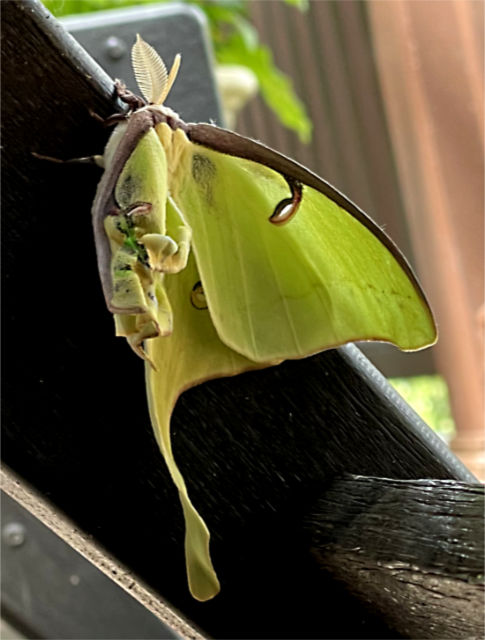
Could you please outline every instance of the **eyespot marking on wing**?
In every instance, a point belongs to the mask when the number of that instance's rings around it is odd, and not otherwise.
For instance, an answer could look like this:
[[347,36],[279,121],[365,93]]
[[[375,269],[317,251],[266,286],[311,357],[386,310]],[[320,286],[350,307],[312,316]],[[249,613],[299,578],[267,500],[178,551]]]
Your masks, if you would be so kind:
[[217,172],[216,167],[210,159],[202,154],[197,153],[192,156],[192,176],[198,187],[203,197],[207,203],[212,204],[213,196],[213,181],[215,180]]
[[192,162],[192,175],[195,181],[200,184],[206,181],[212,181],[215,177],[216,172],[216,168],[212,161],[208,157],[198,153],[193,155]]
[[139,176],[132,174],[123,176],[116,188],[116,200],[120,207],[124,208],[129,207],[138,194],[140,193],[142,182],[141,178]]
[[201,281],[198,281],[193,287],[191,293],[191,304],[198,310],[203,310],[208,308],[208,307]]
[[291,197],[281,200],[268,220],[273,224],[279,226],[287,223],[296,213],[302,200],[302,184],[298,181],[286,178],[291,191]]

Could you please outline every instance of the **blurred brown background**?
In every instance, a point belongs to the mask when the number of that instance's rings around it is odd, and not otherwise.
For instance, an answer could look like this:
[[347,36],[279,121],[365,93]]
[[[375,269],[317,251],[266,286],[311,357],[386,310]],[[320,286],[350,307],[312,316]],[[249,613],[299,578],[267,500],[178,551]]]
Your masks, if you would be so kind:
[[292,77],[297,92],[309,110],[314,126],[312,145],[303,146],[294,134],[283,129],[259,99],[253,100],[238,121],[238,131],[261,140],[310,167],[348,195],[383,226],[411,260],[427,292],[438,321],[440,337],[437,347],[419,354],[396,354],[400,370],[407,375],[439,371],[448,383],[457,432],[451,447],[478,476],[485,477],[484,464],[483,400],[484,250],[483,62],[484,58],[483,25],[484,3],[479,0],[354,1],[336,2],[313,0],[305,14],[281,2],[253,0],[250,12],[262,40],[272,48],[276,64]]

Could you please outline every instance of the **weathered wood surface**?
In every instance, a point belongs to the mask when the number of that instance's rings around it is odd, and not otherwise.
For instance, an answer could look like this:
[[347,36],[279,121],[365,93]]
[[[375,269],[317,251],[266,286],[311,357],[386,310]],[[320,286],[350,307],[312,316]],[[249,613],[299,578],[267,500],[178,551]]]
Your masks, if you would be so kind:
[[392,628],[408,638],[484,638],[484,486],[445,480],[400,480],[355,476],[348,476],[334,481],[317,504],[309,525],[312,533],[314,553],[320,565],[360,599],[379,611]]
[[202,640],[206,637],[130,571],[98,544],[96,540],[79,529],[37,491],[3,465],[0,471],[2,534],[1,544],[2,572],[1,591],[2,615],[27,638],[86,640]]
[[426,477],[474,480],[450,452],[407,407],[355,348],[349,347],[232,378],[212,381],[182,394],[172,421],[174,453],[187,480],[191,497],[207,521],[213,536],[213,557],[222,582],[222,594],[204,606],[192,600],[187,591],[183,553],[183,525],[179,502],[152,435],[145,399],[143,367],[122,340],[114,338],[112,320],[106,311],[97,274],[89,211],[99,173],[94,167],[52,165],[34,160],[31,151],[64,158],[100,153],[108,133],[88,115],[89,108],[104,116],[116,109],[110,84],[97,66],[77,49],[36,1],[7,2],[2,5],[4,269],[4,434],[2,459],[61,509],[81,528],[212,636],[255,638],[390,638],[389,626],[320,572],[310,554],[303,519],[327,482],[343,472],[408,479]]

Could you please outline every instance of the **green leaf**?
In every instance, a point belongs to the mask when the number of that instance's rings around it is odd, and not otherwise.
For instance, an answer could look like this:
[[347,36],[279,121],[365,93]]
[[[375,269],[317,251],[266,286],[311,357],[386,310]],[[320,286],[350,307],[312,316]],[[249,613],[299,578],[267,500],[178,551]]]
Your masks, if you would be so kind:
[[445,380],[441,376],[435,375],[425,375],[406,378],[396,378],[388,380],[398,392],[423,419],[428,425],[448,442],[455,433],[455,427],[450,406],[448,390]]
[[43,3],[50,12],[57,17],[61,17],[67,15],[94,12],[102,10],[121,8],[134,5],[145,4],[149,4],[154,2],[154,0],[43,0]]
[[290,78],[274,66],[272,52],[265,45],[259,45],[251,49],[247,48],[240,34],[235,34],[233,38],[222,47],[216,47],[216,55],[218,62],[228,64],[239,64],[247,66],[254,72],[258,80],[263,98],[268,105],[275,113],[284,125],[297,133],[301,141],[307,143],[311,140],[312,123],[308,117],[304,106],[297,96],[292,85]]
[[284,0],[285,3],[291,6],[293,6],[301,10],[302,11],[306,11],[308,8],[309,4],[308,0]]
[[258,33],[254,26],[247,20],[244,17],[235,15],[232,23],[236,31],[241,37],[244,43],[246,49],[250,50],[254,50],[258,45],[259,40]]

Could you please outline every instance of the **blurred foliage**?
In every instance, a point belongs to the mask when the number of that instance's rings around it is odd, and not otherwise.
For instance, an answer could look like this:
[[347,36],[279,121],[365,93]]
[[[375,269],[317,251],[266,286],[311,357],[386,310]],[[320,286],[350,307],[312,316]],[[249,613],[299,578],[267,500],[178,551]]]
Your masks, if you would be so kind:
[[447,384],[440,375],[427,375],[407,378],[394,378],[389,380],[390,383],[423,420],[444,439],[448,442],[455,433],[455,428],[450,407]]
[[[308,142],[311,138],[312,124],[302,103],[296,95],[290,78],[276,67],[270,49],[260,42],[257,31],[251,23],[249,16],[249,0],[181,0],[185,3],[198,6],[207,16],[217,61],[223,64],[243,65],[251,69],[258,79],[262,97],[283,125],[296,132],[302,142]],[[43,0],[45,6],[57,17],[136,5],[149,4],[156,2],[168,2],[172,0]],[[302,11],[307,10],[308,0],[282,0]]]

